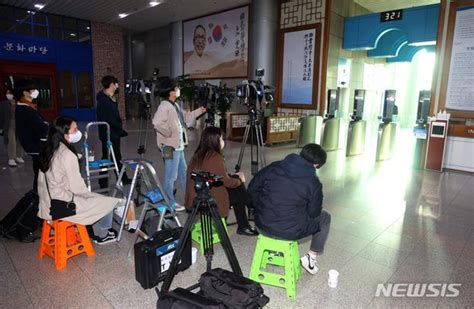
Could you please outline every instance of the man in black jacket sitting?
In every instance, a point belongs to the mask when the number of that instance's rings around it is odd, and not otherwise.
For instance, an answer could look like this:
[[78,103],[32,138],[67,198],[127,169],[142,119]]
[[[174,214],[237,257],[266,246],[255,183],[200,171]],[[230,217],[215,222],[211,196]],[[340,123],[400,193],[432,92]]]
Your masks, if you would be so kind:
[[[96,110],[97,116],[97,121],[103,121],[108,123],[110,127],[110,138],[117,163],[120,172],[122,165],[120,161],[122,158],[120,146],[120,138],[128,136],[128,133],[123,128],[121,119],[118,108],[118,104],[116,101],[116,96],[119,92],[119,88],[118,79],[113,76],[107,75],[102,78],[101,83],[104,89],[97,94],[97,106]],[[108,154],[107,141],[107,134],[105,126],[99,126],[99,137],[102,143],[102,159],[106,159]],[[107,188],[108,183],[106,178],[100,178],[99,183],[101,188]],[[123,179],[124,184],[127,184],[131,182],[125,173]]]
[[329,213],[322,209],[323,194],[322,185],[317,176],[315,171],[325,164],[327,155],[320,145],[314,144],[308,144],[302,150],[300,155],[290,154],[283,160],[272,163],[257,173],[249,184],[248,191],[252,199],[253,206],[255,210],[255,223],[261,233],[272,237],[289,240],[298,240],[311,235],[312,239],[309,252],[301,258],[301,265],[310,273],[315,275],[318,270],[316,256],[322,254],[329,231],[331,218]]

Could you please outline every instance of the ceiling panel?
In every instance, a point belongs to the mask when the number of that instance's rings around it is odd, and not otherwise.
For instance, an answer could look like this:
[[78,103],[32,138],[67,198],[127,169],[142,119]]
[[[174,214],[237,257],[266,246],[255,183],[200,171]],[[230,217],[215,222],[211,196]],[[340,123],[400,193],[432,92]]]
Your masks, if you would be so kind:
[[[38,3],[45,4],[43,12],[56,14],[95,21],[110,23],[135,31],[143,31],[159,27],[178,20],[184,20],[250,3],[250,0],[165,0],[157,6],[151,7],[148,0],[35,0],[0,0],[0,3],[8,5],[30,9],[35,9],[34,4]],[[126,17],[122,19],[117,16],[121,13],[130,14]]]
[[357,3],[372,12],[381,12],[399,9],[411,8],[411,7],[427,5],[439,3],[441,2],[438,0],[354,0],[355,3]]

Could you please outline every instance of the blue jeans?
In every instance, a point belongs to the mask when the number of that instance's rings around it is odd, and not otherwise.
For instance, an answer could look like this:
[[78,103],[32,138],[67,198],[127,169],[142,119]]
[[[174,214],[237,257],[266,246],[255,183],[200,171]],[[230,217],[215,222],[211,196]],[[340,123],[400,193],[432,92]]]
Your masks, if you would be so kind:
[[164,162],[165,171],[164,182],[164,189],[166,193],[171,204],[173,205],[175,202],[174,193],[173,195],[175,181],[178,180],[179,184],[183,193],[186,189],[186,178],[187,166],[184,154],[184,150],[175,150],[173,153],[173,159],[165,159]]

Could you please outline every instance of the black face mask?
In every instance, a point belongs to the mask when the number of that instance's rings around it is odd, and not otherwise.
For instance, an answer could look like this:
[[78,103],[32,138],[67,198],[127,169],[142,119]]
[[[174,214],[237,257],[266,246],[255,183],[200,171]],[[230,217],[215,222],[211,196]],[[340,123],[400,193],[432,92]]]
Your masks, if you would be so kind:
[[114,93],[116,95],[118,95],[120,92],[120,88],[117,88]]

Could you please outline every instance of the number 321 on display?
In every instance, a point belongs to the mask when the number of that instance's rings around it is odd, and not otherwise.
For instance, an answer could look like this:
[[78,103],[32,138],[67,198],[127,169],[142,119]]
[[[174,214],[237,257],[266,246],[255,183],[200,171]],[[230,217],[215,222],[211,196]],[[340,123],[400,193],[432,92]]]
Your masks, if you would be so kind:
[[391,11],[383,12],[381,14],[381,22],[385,22],[401,20],[403,15],[403,10],[395,10]]

